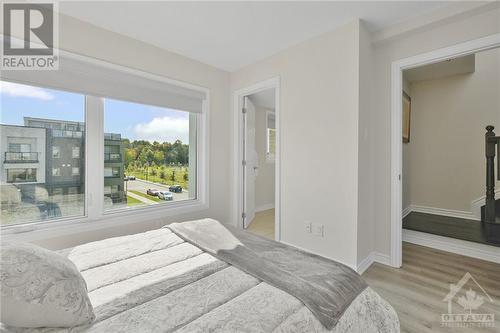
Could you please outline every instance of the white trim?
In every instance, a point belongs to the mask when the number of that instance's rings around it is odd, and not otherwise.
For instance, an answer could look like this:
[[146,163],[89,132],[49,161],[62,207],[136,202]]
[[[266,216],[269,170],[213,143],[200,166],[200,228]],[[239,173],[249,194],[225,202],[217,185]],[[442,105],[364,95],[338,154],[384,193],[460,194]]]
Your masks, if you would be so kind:
[[280,97],[280,77],[278,76],[273,78],[260,82],[248,87],[238,90],[233,93],[233,110],[232,114],[233,120],[233,196],[234,200],[232,210],[232,215],[237,227],[243,228],[243,220],[241,217],[243,206],[243,197],[242,193],[243,185],[243,178],[241,165],[242,157],[241,137],[242,133],[242,119],[241,106],[244,97],[268,89],[275,89],[275,117],[277,135],[276,136],[275,175],[275,241],[281,241],[281,216],[280,212],[281,202],[281,155]]
[[402,215],[402,219],[403,219],[412,212],[412,207],[411,205],[409,206],[404,209],[403,208]]
[[425,246],[436,249],[452,253],[475,258],[492,262],[500,263],[500,247],[472,242],[446,237],[405,229],[403,232],[403,241],[414,244]]
[[[481,196],[471,202],[471,211],[473,215],[478,220],[482,219],[481,218],[481,207],[485,205],[485,202],[486,196]],[[500,189],[495,190],[495,198],[500,198]]]
[[[67,57],[121,71],[144,78],[167,83],[205,93],[206,98],[203,100],[202,113],[197,113],[197,188],[196,199],[187,200],[131,209],[115,210],[104,212],[102,199],[103,195],[103,149],[104,137],[102,107],[102,98],[87,96],[85,117],[87,134],[86,139],[86,166],[85,175],[87,191],[85,193],[85,216],[67,217],[48,221],[34,222],[15,225],[6,225],[1,227],[1,236],[7,240],[13,239],[21,241],[30,241],[38,239],[52,238],[58,235],[64,235],[133,223],[205,210],[209,208],[209,125],[210,103],[210,90],[204,87],[168,78],[143,71],[114,64],[97,59],[65,51],[59,49],[59,58]],[[89,149],[94,149],[96,144],[100,153],[96,161],[90,158]],[[88,110],[91,103],[93,109],[100,110],[95,115],[89,114]],[[89,126],[89,121],[93,121],[93,126]],[[95,168],[100,171],[95,172]]]
[[402,173],[402,105],[401,99],[402,83],[402,72],[403,70],[441,61],[448,59],[466,55],[493,48],[500,46],[500,33],[499,33],[458,44],[396,61],[392,63],[391,70],[391,181],[391,266],[396,267],[401,267],[402,263],[402,183],[400,177]]
[[356,272],[360,275],[361,275],[375,262],[377,262],[384,265],[390,266],[390,257],[387,255],[382,254],[377,252],[371,252],[370,254],[357,265]]
[[273,209],[275,208],[275,204],[273,203],[267,203],[269,204],[264,204],[259,206],[255,208],[255,212],[261,212],[267,210]]
[[5,230],[1,231],[2,240],[26,242],[31,242],[59,237],[69,235],[93,231],[115,227],[123,227],[144,222],[145,223],[154,221],[159,227],[167,223],[166,218],[200,211],[208,209],[208,205],[202,204],[194,200],[186,200],[182,206],[177,205],[168,207],[158,207],[161,205],[152,205],[148,211],[141,210],[117,212],[113,214],[107,214],[100,218],[95,220],[84,218],[77,219],[73,218],[67,218],[47,223],[43,226],[33,226],[29,224],[24,224],[19,226],[20,228]]
[[480,221],[480,219],[477,219],[472,212],[440,208],[425,206],[411,205],[405,209],[407,211],[403,211],[403,218],[411,212],[416,212],[436,215],[452,217],[477,221]]
[[371,253],[357,265],[356,272],[360,275],[361,275],[373,264],[374,260],[374,258],[373,253]]

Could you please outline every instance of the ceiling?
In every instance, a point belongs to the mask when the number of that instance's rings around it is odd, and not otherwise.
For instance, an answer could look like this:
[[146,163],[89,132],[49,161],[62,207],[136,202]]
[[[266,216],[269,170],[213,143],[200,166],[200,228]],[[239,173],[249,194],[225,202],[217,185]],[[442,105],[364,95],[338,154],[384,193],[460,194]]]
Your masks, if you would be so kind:
[[447,4],[443,1],[432,2],[424,1],[393,1],[381,2],[377,1],[357,2],[176,2],[143,1],[123,2],[112,1],[105,2],[61,1],[59,7],[60,12],[98,26],[185,56],[227,71],[234,71],[278,52],[302,41],[331,30],[358,17],[365,21],[370,31],[377,31],[410,18],[432,11]]
[[456,75],[473,73],[475,70],[475,53],[470,55],[464,56],[439,62],[410,69],[404,71],[403,76],[407,81],[412,82],[440,79],[443,78]]
[[270,109],[275,109],[275,92],[274,88],[270,88],[272,89],[267,89],[253,94],[249,96],[249,97],[253,103],[257,106],[261,108]]

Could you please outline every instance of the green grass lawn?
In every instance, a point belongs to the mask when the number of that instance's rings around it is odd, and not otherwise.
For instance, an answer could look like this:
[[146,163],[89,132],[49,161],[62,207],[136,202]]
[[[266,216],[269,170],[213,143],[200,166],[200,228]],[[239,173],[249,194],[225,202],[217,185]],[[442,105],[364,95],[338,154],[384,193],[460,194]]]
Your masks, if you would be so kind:
[[[188,167],[165,167],[162,170],[161,167],[149,167],[147,173],[143,170],[134,169],[130,167],[128,167],[125,173],[128,176],[134,176],[140,179],[149,181],[160,184],[169,185],[181,185],[183,189],[188,190],[189,181],[184,179],[184,175],[188,173]],[[174,180],[172,180],[172,173],[175,171]],[[164,178],[159,177],[163,171],[164,175]],[[155,175],[152,174],[155,173]]]
[[137,195],[148,199],[157,202],[163,202],[163,200],[162,200],[157,197],[148,195],[148,194],[140,192],[140,191],[133,190],[129,190],[129,192],[131,192]]
[[127,206],[134,206],[144,204],[144,203],[139,200],[129,196],[127,196]]

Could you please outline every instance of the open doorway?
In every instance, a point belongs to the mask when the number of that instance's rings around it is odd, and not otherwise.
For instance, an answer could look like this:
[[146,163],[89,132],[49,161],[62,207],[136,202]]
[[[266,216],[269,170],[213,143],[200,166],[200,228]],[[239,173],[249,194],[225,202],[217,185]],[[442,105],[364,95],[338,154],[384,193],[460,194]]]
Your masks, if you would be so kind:
[[244,105],[245,109],[244,120],[244,145],[243,149],[245,158],[243,191],[244,201],[244,226],[248,231],[275,240],[275,186],[276,128],[275,88],[270,88],[245,96]]
[[[489,185],[485,171],[497,162],[493,160],[487,168],[485,136],[488,127],[500,128],[500,48],[495,48],[409,69],[403,71],[402,107],[402,153],[402,213],[403,241],[424,245],[437,239],[442,243],[462,241],[462,247],[494,253],[499,251],[493,247],[500,247],[500,204],[497,175],[492,177],[492,181]],[[491,190],[493,205],[493,218],[487,222],[485,216],[487,190]],[[497,150],[497,142],[492,143],[493,156]],[[466,251],[459,250],[454,252],[467,255]],[[495,188],[497,196],[495,201]]]
[[[499,247],[495,244],[478,242],[471,239],[465,240],[457,235],[440,235],[436,229],[423,231],[410,230],[416,224],[403,221],[403,216],[408,217],[412,212],[414,218],[423,213],[438,216],[434,221],[448,217],[454,220],[464,217],[470,217],[467,222],[469,226],[474,226],[484,234],[484,222],[481,216],[481,207],[485,206],[486,188],[490,187],[487,193],[494,207],[494,193],[491,188],[500,184],[492,178],[493,173],[500,161],[495,158],[486,159],[486,125],[498,125],[500,113],[498,91],[500,63],[497,49],[500,45],[500,33],[392,62],[391,117],[391,168],[393,176],[391,182],[391,266],[402,267],[402,241],[413,243],[477,258],[498,262]],[[408,80],[408,72],[414,68],[416,73],[421,66],[420,74],[431,75],[432,84],[423,84],[415,90],[413,84],[404,83],[404,79]],[[422,189],[423,183],[417,180],[412,181],[411,170],[419,172],[436,166],[439,158],[445,169],[431,171],[423,182],[435,189]],[[421,165],[414,161],[414,157],[408,158],[415,149],[403,146],[418,144],[430,139],[432,135],[436,136],[431,143],[427,143],[417,150],[426,155]],[[463,60],[462,73],[440,77],[442,66],[460,64]],[[431,117],[439,117],[443,119],[430,120],[429,127],[422,130],[430,132],[418,134],[416,127],[420,121],[428,121]],[[444,82],[459,79],[453,85],[449,85],[440,91],[430,86],[439,81]],[[454,223],[444,229],[447,233],[454,229],[463,235],[470,237],[470,233]],[[476,177],[477,187],[464,182],[464,177]],[[471,143],[476,159],[465,155],[465,151]],[[474,131],[466,133],[459,129],[458,120]],[[478,197],[465,199],[461,197],[473,189]],[[473,69],[464,70],[468,61],[470,66],[471,54],[475,59]],[[439,143],[446,143],[431,157],[431,150]],[[436,98],[423,99],[423,94],[437,94]],[[430,109],[435,109],[419,120],[416,116],[419,109],[422,117]],[[469,168],[460,174],[456,173],[457,166]],[[451,185],[439,184],[451,176]],[[491,82],[477,85],[481,78]],[[449,115],[443,116],[444,108],[451,110]],[[480,109],[487,110],[481,118],[478,113]],[[496,227],[500,225],[494,218],[490,218]],[[432,205],[447,205],[442,210]],[[404,113],[409,111],[411,115],[405,119]],[[460,109],[465,112],[462,116],[457,113]],[[436,107],[428,105],[431,100]],[[428,226],[437,227],[429,221]],[[488,62],[490,68],[484,68]],[[453,161],[456,156],[460,161]],[[492,103],[489,107],[484,103]],[[476,122],[482,118],[481,124]],[[452,98],[446,98],[451,94]]]
[[235,189],[238,196],[235,209],[237,218],[241,227],[252,233],[274,240],[280,240],[279,201],[279,109],[279,90],[278,79],[271,79],[235,93],[236,110],[238,115],[235,134],[238,144],[236,151],[235,169],[239,180]]

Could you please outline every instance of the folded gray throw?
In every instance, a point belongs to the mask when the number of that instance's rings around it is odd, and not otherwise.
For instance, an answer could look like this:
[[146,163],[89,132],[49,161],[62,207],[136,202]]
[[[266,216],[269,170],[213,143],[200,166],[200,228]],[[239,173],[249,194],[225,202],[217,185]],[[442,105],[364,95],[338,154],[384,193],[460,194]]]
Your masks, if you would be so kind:
[[260,237],[235,228],[223,225],[212,219],[169,224],[167,227],[180,237],[205,251],[226,262],[265,282],[290,294],[303,302],[327,329],[333,328],[351,303],[367,286],[358,274],[347,266],[320,256],[308,253],[287,245]]

